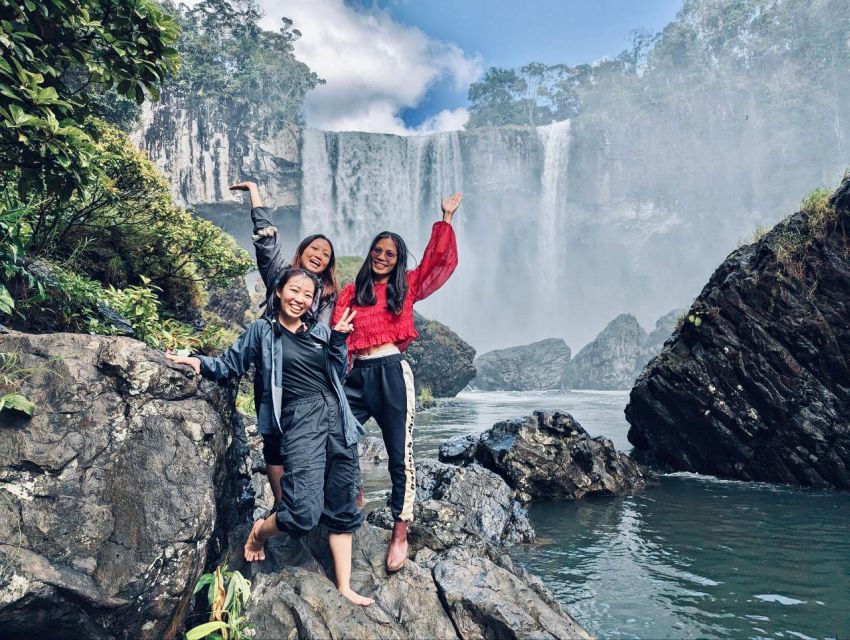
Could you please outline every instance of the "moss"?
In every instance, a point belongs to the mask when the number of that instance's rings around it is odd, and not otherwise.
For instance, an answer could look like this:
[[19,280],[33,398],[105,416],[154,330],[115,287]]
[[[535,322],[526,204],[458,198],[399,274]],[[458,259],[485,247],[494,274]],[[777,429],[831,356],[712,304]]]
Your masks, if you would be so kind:
[[341,286],[354,282],[357,274],[363,263],[363,258],[355,256],[342,256],[336,258],[336,274]]

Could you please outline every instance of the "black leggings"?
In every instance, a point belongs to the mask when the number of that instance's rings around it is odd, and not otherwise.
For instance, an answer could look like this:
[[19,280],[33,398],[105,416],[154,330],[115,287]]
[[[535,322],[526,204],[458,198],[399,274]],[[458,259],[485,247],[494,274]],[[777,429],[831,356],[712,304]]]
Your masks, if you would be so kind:
[[354,415],[361,423],[365,423],[370,417],[374,417],[381,430],[389,458],[388,465],[392,483],[391,502],[392,513],[395,521],[411,521],[413,517],[413,507],[416,490],[416,480],[412,446],[415,405],[415,396],[413,375],[409,365],[399,353],[386,356],[356,360],[346,382],[345,392]]

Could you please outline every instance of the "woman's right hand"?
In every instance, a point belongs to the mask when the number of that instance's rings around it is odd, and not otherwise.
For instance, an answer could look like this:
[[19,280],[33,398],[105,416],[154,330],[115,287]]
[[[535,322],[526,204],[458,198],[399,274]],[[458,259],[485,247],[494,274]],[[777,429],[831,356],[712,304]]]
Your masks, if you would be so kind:
[[201,362],[199,358],[195,357],[180,356],[175,354],[169,350],[164,354],[167,359],[177,364],[182,364],[190,366],[196,375],[200,375],[200,364]]
[[343,312],[342,316],[333,328],[334,331],[347,334],[353,332],[354,329],[353,320],[357,312],[348,307]]

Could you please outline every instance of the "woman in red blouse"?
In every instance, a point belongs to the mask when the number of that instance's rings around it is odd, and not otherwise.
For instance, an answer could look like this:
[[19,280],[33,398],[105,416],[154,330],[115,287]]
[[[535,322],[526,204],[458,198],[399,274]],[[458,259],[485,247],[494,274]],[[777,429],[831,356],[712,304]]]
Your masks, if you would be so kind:
[[431,237],[420,263],[415,269],[407,271],[407,248],[402,238],[394,233],[385,231],[376,236],[354,283],[343,288],[337,301],[333,322],[349,307],[357,312],[357,321],[347,343],[354,362],[345,385],[346,395],[356,418],[362,423],[373,416],[381,429],[389,458],[388,465],[392,483],[391,502],[394,526],[386,561],[388,570],[397,571],[407,559],[407,525],[413,518],[413,506],[416,484],[412,445],[415,404],[415,396],[412,370],[401,354],[418,335],[414,327],[413,305],[439,289],[450,277],[458,262],[455,234],[450,222],[464,195],[457,192],[441,202],[443,220],[434,224]]

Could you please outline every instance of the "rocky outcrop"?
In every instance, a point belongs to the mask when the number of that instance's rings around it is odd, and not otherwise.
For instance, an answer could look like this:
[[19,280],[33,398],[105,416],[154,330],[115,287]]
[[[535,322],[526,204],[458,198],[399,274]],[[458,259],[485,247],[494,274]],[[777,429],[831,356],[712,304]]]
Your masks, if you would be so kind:
[[559,338],[551,338],[527,345],[491,351],[477,357],[474,363],[477,373],[471,384],[473,388],[483,390],[504,390],[511,391],[550,390],[560,388],[565,369],[570,360],[571,352],[564,340]]
[[626,389],[632,386],[635,376],[635,366],[641,356],[647,336],[635,317],[629,314],[621,314],[607,325],[592,342],[582,348],[567,366],[560,385],[565,389],[590,389],[607,390]]
[[846,179],[827,206],[826,201],[810,201],[805,210],[780,223],[756,243],[737,249],[719,266],[690,309],[686,320],[637,380],[625,413],[631,427],[628,434],[637,455],[662,467],[740,479],[850,489],[850,434],[846,422],[850,411],[850,337],[847,320],[850,309],[850,242],[850,179]]
[[634,373],[634,379],[638,377],[644,368],[661,350],[665,342],[673,333],[686,314],[687,309],[675,309],[665,314],[655,322],[655,329],[648,334],[644,343],[643,348],[636,358]]
[[478,463],[500,475],[517,492],[517,496],[524,502],[551,499],[581,499],[591,495],[614,496],[642,489],[649,478],[646,472],[628,456],[615,450],[611,441],[601,436],[593,438],[568,414],[535,412],[531,417],[500,422],[478,436],[468,436],[450,441],[440,448],[440,460],[465,464]]
[[243,331],[250,322],[246,322],[246,314],[252,307],[252,300],[245,283],[243,277],[236,277],[229,280],[226,285],[211,284],[208,288],[208,299],[204,310],[212,314],[228,327],[234,330]]
[[590,639],[589,635],[564,611],[538,579],[515,565],[508,556],[484,544],[452,547],[438,552],[426,547],[419,549],[400,572],[388,574],[384,567],[384,556],[390,533],[367,523],[354,536],[352,585],[355,590],[375,598],[375,604],[367,608],[351,606],[334,588],[332,563],[324,532],[313,533],[300,543],[281,536],[267,546],[267,561],[251,566],[253,589],[248,612],[257,638],[285,637],[345,639],[460,638],[535,638]]
[[242,200],[227,189],[234,181],[252,179],[262,184],[264,201],[271,208],[298,208],[301,190],[300,129],[291,125],[275,131],[259,131],[252,117],[246,117],[244,112],[235,113],[218,101],[195,100],[190,103],[171,100],[153,104],[146,102],[132,139],[168,178],[173,197],[183,206],[222,202],[238,203]]
[[[417,549],[427,547],[433,550],[440,550],[461,544],[476,543],[482,539],[494,545],[506,545],[534,541],[534,532],[525,510],[515,499],[513,489],[498,475],[478,465],[462,467],[431,460],[417,462],[417,494],[414,509],[414,522],[410,525],[409,536],[411,543]],[[370,513],[369,521],[387,529],[392,529],[392,517],[388,507]]]
[[[0,560],[0,636],[7,638],[169,638],[177,636],[190,603],[191,591],[229,526],[249,516],[235,504],[247,479],[244,440],[238,418],[233,414],[230,390],[195,378],[166,363],[160,354],[131,339],[70,334],[31,335],[13,332],[0,336],[0,351],[19,353],[20,365],[31,372],[21,383],[21,391],[36,404],[32,419],[6,411],[0,414]],[[233,505],[227,514],[217,510],[221,504]]]
[[417,393],[424,388],[428,388],[434,397],[453,397],[466,386],[475,375],[475,368],[473,363],[475,356],[475,349],[465,342],[447,326],[436,321],[427,319],[415,312],[415,326],[419,336],[404,353],[411,366],[414,376]]

